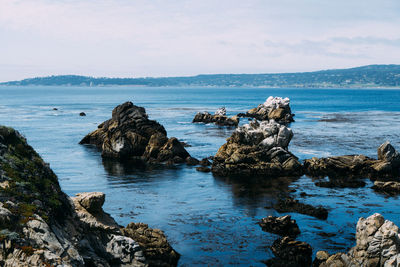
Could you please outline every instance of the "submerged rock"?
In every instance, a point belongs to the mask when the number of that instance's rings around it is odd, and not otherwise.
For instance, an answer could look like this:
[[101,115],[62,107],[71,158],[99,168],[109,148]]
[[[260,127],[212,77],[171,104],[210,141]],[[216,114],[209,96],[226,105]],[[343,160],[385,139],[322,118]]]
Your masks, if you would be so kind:
[[288,236],[295,237],[300,234],[300,230],[295,220],[292,220],[290,214],[285,216],[278,217],[274,216],[269,216],[262,219],[259,223],[259,224],[262,228],[263,231],[269,232],[283,236]]
[[307,267],[311,266],[312,262],[312,249],[310,245],[305,242],[295,240],[289,237],[284,237],[276,240],[273,244],[271,248],[272,251],[275,256],[276,257],[265,262],[267,266],[276,267],[292,266],[293,267],[297,266],[300,267]]
[[327,209],[326,209],[321,206],[316,207],[307,204],[301,203],[297,200],[290,197],[285,197],[284,198],[280,198],[277,202],[273,207],[275,210],[281,213],[284,212],[295,212],[315,217],[319,219],[326,220],[328,216],[328,212]]
[[256,108],[254,108],[245,113],[238,114],[239,117],[247,117],[254,118],[260,121],[273,119],[278,122],[284,124],[291,123],[289,122],[294,122],[294,114],[292,114],[290,106],[290,102],[289,98],[285,98],[269,96],[265,103],[261,104]]
[[345,177],[349,178],[356,177],[368,177],[378,179],[388,179],[386,178],[399,175],[400,171],[400,155],[389,142],[386,142],[378,148],[378,160],[362,155],[353,155],[339,156],[324,158],[315,158],[304,160],[304,168],[307,175],[315,177],[322,177],[326,176],[333,177]]
[[167,133],[163,126],[153,120],[149,120],[144,108],[133,105],[130,101],[116,107],[112,112],[112,118],[100,124],[98,129],[84,137],[79,144],[91,144],[95,145],[101,149],[103,158],[114,158],[122,160],[137,160],[145,162],[154,163],[166,162],[173,163],[182,163],[190,156],[182,144],[174,137],[168,139]]
[[212,172],[220,176],[237,175],[252,175],[276,177],[289,176],[299,176],[303,174],[303,169],[297,157],[288,151],[288,146],[293,135],[292,130],[283,125],[277,123],[272,120],[260,122],[255,121],[238,128],[227,141],[224,145],[220,147],[217,153],[214,157],[212,167]]
[[348,253],[338,253],[331,256],[317,265],[313,265],[322,267],[333,266],[400,266],[400,232],[398,227],[392,222],[384,219],[382,215],[376,213],[366,218],[360,218],[356,227],[356,246],[350,249]]
[[[102,206],[105,200],[105,194],[98,192],[82,193],[71,199],[61,191],[57,177],[49,167],[18,132],[10,128],[0,126],[0,182],[4,185],[7,181],[7,186],[0,187],[0,266],[7,266],[138,266],[148,266],[149,263],[144,255],[144,250],[137,241],[124,234],[120,227],[111,216],[103,211]],[[154,235],[154,243],[159,240],[165,244],[166,239]]]
[[236,127],[239,123],[240,118],[236,116],[230,117],[226,116],[226,111],[225,107],[223,107],[218,109],[215,113],[216,114],[211,114],[207,112],[198,112],[195,116],[192,122],[193,123],[203,123],[207,124],[209,123],[213,123],[220,126],[231,126]]

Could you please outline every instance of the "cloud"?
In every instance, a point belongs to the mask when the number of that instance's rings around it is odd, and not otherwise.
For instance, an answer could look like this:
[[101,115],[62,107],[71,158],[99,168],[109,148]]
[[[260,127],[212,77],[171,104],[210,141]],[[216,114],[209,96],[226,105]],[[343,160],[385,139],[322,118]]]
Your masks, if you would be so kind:
[[[173,0],[169,1],[121,0],[0,0],[0,57],[1,67],[0,80],[17,79],[30,76],[71,73],[100,76],[155,76],[186,75],[202,73],[248,73],[316,70],[322,68],[334,68],[376,63],[398,63],[400,59],[400,16],[400,2],[396,0],[366,1],[345,0],[329,1],[306,0],[302,1],[288,0],[275,1],[255,0],[244,1],[234,0]],[[15,71],[16,66],[20,66],[20,71]]]

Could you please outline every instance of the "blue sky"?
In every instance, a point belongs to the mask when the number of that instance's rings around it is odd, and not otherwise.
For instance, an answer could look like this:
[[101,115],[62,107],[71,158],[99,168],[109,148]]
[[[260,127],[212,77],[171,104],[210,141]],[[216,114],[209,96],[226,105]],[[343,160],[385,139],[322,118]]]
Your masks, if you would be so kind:
[[350,67],[369,64],[400,64],[400,0],[335,0],[249,0],[243,1],[229,0],[173,0],[167,1],[153,0],[0,0],[0,82],[28,77],[67,74],[120,77],[167,76],[192,75],[206,73],[252,73],[291,72]]

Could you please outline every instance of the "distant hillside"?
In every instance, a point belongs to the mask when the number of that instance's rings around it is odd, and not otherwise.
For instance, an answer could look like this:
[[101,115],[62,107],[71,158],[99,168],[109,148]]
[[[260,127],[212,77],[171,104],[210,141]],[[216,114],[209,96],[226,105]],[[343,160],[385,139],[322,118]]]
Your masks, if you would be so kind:
[[68,75],[41,77],[1,83],[0,85],[13,85],[24,86],[28,85],[61,86],[86,86],[131,85],[152,86],[207,86],[230,87],[267,87],[320,88],[356,88],[365,87],[369,88],[380,87],[400,87],[400,65],[370,65],[355,68],[327,70],[311,72],[295,73],[255,74],[230,74],[200,75],[188,77],[137,78],[97,78],[84,76]]

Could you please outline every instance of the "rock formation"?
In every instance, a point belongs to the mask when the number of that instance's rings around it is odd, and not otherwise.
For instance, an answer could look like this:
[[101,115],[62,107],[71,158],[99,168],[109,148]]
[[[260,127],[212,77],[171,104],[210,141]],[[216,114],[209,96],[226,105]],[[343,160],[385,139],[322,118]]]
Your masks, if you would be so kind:
[[[147,248],[126,234],[110,215],[101,210],[105,199],[104,193],[82,193],[71,199],[61,191],[57,177],[48,166],[19,133],[10,128],[0,126],[0,266],[126,266],[148,266],[152,261],[152,257],[158,257],[158,251],[146,258],[144,252]],[[154,236],[154,247],[165,247],[166,237],[160,232],[158,236]],[[170,249],[170,259],[164,261],[166,267],[176,265],[178,254]]]
[[207,124],[209,123],[213,123],[220,126],[231,126],[235,127],[238,126],[240,118],[237,116],[230,117],[226,116],[226,111],[225,107],[222,107],[217,110],[213,115],[207,112],[198,112],[195,116],[192,122],[193,123],[203,123]]
[[258,105],[258,107],[252,109],[245,113],[238,114],[239,117],[247,117],[254,118],[261,121],[273,119],[278,122],[282,124],[286,124],[294,121],[294,114],[292,114],[290,106],[290,102],[289,98],[285,98],[269,96],[265,103]]
[[392,181],[375,181],[373,186],[371,187],[376,191],[381,192],[390,195],[396,195],[400,194],[400,182]]
[[133,105],[130,101],[116,107],[112,112],[112,118],[100,124],[98,129],[84,137],[79,144],[91,144],[95,145],[101,149],[103,158],[113,158],[123,160],[137,160],[142,162],[157,163],[163,162],[176,163],[183,163],[190,156],[181,143],[175,137],[167,138],[167,133],[163,126],[153,120],[149,120],[144,108]]
[[286,236],[295,237],[300,234],[300,230],[295,220],[292,220],[290,215],[286,215],[286,216],[279,217],[273,216],[269,216],[262,219],[259,223],[259,224],[262,228],[263,231],[269,232],[283,236]]
[[292,130],[283,125],[277,123],[272,120],[268,122],[264,121],[260,122],[254,121],[236,129],[232,135],[223,146],[220,147],[213,160],[212,169],[213,173],[221,176],[236,175],[252,175],[276,177],[287,176],[300,176],[303,172],[302,166],[296,157],[288,151],[288,146],[293,135]]
[[383,179],[395,176],[399,174],[400,166],[400,155],[389,142],[386,142],[378,148],[378,160],[361,155],[353,155],[339,156],[324,158],[315,158],[304,160],[304,167],[306,174],[315,177],[325,177],[323,176],[336,177],[350,176],[357,177],[374,177],[379,179]]
[[271,248],[272,251],[275,256],[276,257],[265,262],[267,266],[276,267],[290,266],[297,267],[307,267],[311,266],[312,262],[312,249],[310,245],[304,242],[298,241],[286,236],[287,237],[280,238],[275,241],[274,242]]
[[328,267],[329,266],[400,266],[400,232],[398,227],[392,222],[384,219],[382,215],[376,213],[366,218],[360,218],[356,227],[356,246],[350,249],[348,253],[339,253],[329,256],[327,259],[326,255],[323,260],[319,259],[319,265],[314,264],[314,266]]

